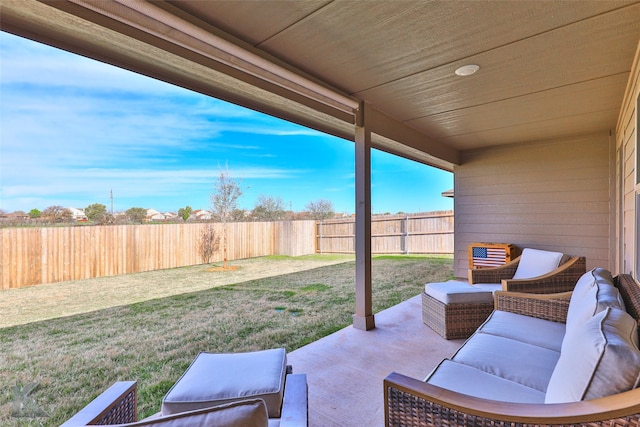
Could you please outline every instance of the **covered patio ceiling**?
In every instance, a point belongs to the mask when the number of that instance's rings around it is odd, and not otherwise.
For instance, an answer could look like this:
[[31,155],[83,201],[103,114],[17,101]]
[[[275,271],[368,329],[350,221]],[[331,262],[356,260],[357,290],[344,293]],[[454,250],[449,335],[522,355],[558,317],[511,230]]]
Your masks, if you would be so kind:
[[[640,34],[640,1],[524,1],[460,0],[367,1],[345,0],[268,1],[24,0],[3,0],[0,4],[0,29],[55,46],[350,140],[355,141],[356,209],[356,311],[353,325],[359,329],[373,329],[371,270],[371,187],[370,148],[375,148],[450,171],[460,164],[462,151],[614,130]],[[455,70],[470,63],[479,66],[477,73],[464,77],[456,75]]]
[[[361,1],[339,0],[275,1],[162,1],[4,0],[0,6],[2,30],[24,36],[220,98],[354,141],[354,127],[362,118],[361,101],[370,105],[367,122],[372,132],[372,147],[451,171],[460,161],[460,151],[614,129],[640,31],[640,1]],[[478,64],[480,70],[470,77],[458,77],[453,71],[465,64]]]

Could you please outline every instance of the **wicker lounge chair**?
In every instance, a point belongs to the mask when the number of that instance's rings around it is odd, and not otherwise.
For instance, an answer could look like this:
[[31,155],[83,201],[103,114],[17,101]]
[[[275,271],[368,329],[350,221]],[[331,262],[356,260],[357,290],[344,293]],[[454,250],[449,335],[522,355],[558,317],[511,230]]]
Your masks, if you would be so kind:
[[586,261],[585,257],[571,256],[564,254],[560,262],[558,268],[547,274],[531,278],[527,278],[513,279],[514,275],[522,258],[522,254],[511,262],[499,267],[480,269],[469,269],[469,283],[473,284],[484,283],[501,283],[503,291],[508,291],[532,293],[558,293],[571,291],[577,281],[586,270]]
[[[284,357],[284,348],[250,353],[224,354],[201,353],[163,399],[162,411],[141,421],[137,421],[137,383],[133,381],[117,382],[90,403],[60,427],[74,427],[92,425],[168,426],[173,427],[199,425],[242,425],[248,427],[274,425],[281,427],[306,427],[308,423],[307,380],[305,374],[293,374]],[[247,378],[238,384],[238,372],[247,372]],[[279,369],[280,361],[284,362]]]
[[[544,252],[525,249],[521,255],[512,261],[500,267],[469,270],[469,283],[454,281],[436,284],[427,284],[422,295],[422,312],[423,322],[446,339],[459,339],[469,337],[494,309],[493,291],[497,290],[536,293],[555,293],[571,291],[577,281],[586,270],[586,258],[557,254],[556,265],[560,257],[558,267],[545,274],[521,278],[514,278],[523,256]],[[439,289],[428,289],[434,285]]]
[[[88,425],[117,425],[133,423],[137,421],[137,381],[122,381],[115,383],[74,416],[64,423],[60,427],[76,427]],[[288,374],[287,378],[281,418],[278,425],[282,427],[308,427],[307,402],[307,383],[305,374]],[[149,422],[153,419],[158,416],[151,416]]]

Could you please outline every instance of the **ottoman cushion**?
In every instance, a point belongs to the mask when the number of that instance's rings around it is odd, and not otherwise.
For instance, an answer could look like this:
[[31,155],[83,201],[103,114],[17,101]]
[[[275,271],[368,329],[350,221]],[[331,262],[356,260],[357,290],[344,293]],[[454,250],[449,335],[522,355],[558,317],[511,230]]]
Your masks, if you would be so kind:
[[286,372],[286,354],[284,349],[272,349],[262,351],[243,353],[222,354],[210,353],[200,353],[185,372],[164,397],[161,410],[163,415],[167,415],[204,408],[249,398],[259,398],[265,401],[270,418],[280,418]]
[[430,296],[445,304],[474,303],[493,303],[493,293],[484,289],[475,287],[466,282],[456,281],[447,281],[449,282],[429,283],[425,286],[425,293]]

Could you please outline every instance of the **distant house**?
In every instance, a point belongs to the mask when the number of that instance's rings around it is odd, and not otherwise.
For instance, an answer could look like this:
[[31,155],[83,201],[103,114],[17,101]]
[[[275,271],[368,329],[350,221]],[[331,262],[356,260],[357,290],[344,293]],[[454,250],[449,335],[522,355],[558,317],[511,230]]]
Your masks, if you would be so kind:
[[190,220],[203,221],[210,220],[214,217],[213,216],[212,212],[205,210],[196,210],[191,213],[191,214],[189,218]]
[[165,212],[164,215],[166,220],[174,220],[178,218],[178,217],[177,213],[173,212]]
[[165,221],[166,219],[166,215],[154,209],[147,209],[147,213],[146,218],[147,221]]
[[72,216],[72,219],[78,222],[84,222],[88,221],[88,218],[85,213],[84,210],[76,208],[71,207],[65,208],[70,211]]
[[26,213],[22,211],[16,211],[14,212],[5,214],[2,216],[2,220],[11,221],[16,221],[20,222],[25,221],[29,219],[29,215]]

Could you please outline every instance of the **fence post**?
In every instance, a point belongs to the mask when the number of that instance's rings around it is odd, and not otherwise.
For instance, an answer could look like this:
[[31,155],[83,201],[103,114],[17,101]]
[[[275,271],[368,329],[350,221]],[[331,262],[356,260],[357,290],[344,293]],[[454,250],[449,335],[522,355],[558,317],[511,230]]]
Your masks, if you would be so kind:
[[402,248],[403,254],[407,254],[409,253],[408,246],[408,235],[409,221],[409,217],[410,216],[406,215],[405,220],[403,224],[402,237]]
[[323,222],[321,219],[318,223],[319,233],[318,232],[319,238],[319,253],[322,254],[323,252],[322,244],[323,240],[323,232],[322,228]]

